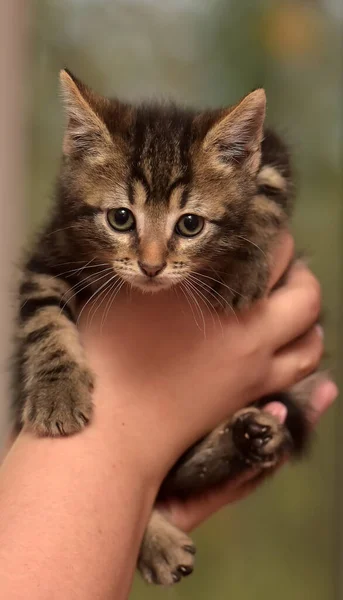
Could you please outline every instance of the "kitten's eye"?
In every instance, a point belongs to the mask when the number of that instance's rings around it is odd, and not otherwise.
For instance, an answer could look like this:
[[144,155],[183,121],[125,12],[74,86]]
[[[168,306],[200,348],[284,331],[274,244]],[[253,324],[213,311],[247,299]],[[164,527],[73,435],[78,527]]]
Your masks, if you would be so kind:
[[111,227],[118,231],[122,232],[126,232],[131,231],[135,228],[135,220],[133,214],[129,209],[123,208],[119,208],[117,209],[110,209],[107,214],[107,218],[109,223]]
[[181,217],[177,223],[175,229],[176,233],[184,237],[192,237],[198,235],[202,230],[204,226],[204,218],[194,214],[188,214]]

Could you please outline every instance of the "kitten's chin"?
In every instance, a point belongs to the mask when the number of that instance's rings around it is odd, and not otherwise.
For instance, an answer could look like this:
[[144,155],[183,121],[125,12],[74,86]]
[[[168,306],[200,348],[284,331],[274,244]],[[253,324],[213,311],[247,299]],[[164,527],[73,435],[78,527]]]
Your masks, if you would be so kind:
[[144,292],[154,293],[171,288],[175,283],[167,278],[150,278],[138,276],[130,280],[131,286],[136,288]]

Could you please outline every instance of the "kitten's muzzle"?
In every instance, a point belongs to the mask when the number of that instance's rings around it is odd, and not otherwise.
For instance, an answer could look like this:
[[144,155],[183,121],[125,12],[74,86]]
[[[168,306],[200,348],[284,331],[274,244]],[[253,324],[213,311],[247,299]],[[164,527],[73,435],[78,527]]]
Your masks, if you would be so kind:
[[152,278],[156,276],[163,271],[166,266],[166,262],[162,264],[154,265],[146,263],[142,263],[138,261],[138,264],[143,274],[147,276],[148,277]]

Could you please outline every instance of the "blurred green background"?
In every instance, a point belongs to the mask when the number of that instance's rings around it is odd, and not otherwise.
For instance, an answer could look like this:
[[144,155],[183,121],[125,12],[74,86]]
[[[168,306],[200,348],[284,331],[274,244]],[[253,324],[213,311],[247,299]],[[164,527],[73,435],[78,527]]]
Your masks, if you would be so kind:
[[[43,0],[35,3],[30,18],[32,52],[28,80],[28,157],[27,184],[30,227],[37,226],[47,206],[58,166],[63,122],[58,93],[58,70],[65,65],[100,92],[125,98],[165,97],[200,106],[230,104],[256,86],[264,86],[267,92],[269,122],[285,135],[294,152],[299,188],[295,230],[298,243],[311,257],[311,264],[323,284],[327,329],[326,335],[329,363],[334,369],[337,358],[341,275],[341,190],[339,150],[342,138],[342,95],[341,76],[343,64],[340,40],[342,31],[343,7],[341,0],[311,1],[239,0]],[[337,550],[337,477],[335,451],[336,410],[322,420],[311,457],[301,465],[287,468],[250,498],[238,505],[228,507],[198,530],[194,536],[198,544],[197,571],[192,577],[170,590],[153,589],[136,580],[131,600],[166,598],[227,599],[329,600],[339,598]]]

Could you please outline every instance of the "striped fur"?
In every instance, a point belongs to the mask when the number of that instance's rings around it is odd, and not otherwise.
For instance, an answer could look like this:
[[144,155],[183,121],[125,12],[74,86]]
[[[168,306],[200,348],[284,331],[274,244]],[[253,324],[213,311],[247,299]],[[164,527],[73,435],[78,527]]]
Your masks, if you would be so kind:
[[[255,90],[234,107],[203,112],[183,109],[169,105],[142,105],[137,107],[98,96],[68,72],[62,71],[61,80],[68,121],[63,144],[63,160],[56,188],[55,201],[48,223],[39,236],[22,270],[16,328],[16,347],[13,371],[13,413],[16,430],[26,427],[41,435],[68,435],[80,430],[91,420],[93,376],[87,365],[77,331],[77,315],[84,301],[118,281],[152,291],[180,284],[196,271],[203,296],[211,303],[232,307],[250,303],[264,294],[269,275],[267,256],[281,229],[286,226],[292,210],[293,188],[288,151],[282,141],[271,131],[264,128],[265,96],[263,90]],[[306,426],[301,410],[295,409],[288,429],[279,427],[270,416],[268,421],[258,408],[243,415],[235,415],[228,425],[223,425],[190,451],[173,470],[162,488],[170,493],[190,493],[234,476],[258,457],[259,464],[268,469],[279,460],[286,447],[302,448],[306,437]],[[155,513],[145,535],[139,559],[139,566],[146,580],[167,585],[190,573],[193,566],[194,547],[188,538]],[[132,211],[134,227],[126,233],[118,232],[110,226],[110,212],[118,209]],[[263,448],[248,460],[245,427],[252,427],[252,431],[268,431],[268,440],[263,442]],[[181,237],[178,223],[188,214],[196,215],[203,227],[195,237]],[[293,406],[292,399],[287,393],[283,398]],[[211,455],[208,465],[203,457]]]

